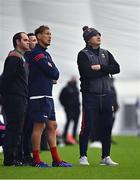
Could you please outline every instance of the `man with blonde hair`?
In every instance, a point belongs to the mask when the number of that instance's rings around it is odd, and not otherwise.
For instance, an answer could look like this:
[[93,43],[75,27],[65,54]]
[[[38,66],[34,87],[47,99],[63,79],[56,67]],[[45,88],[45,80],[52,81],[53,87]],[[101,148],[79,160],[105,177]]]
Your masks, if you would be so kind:
[[35,163],[36,166],[41,167],[48,167],[48,164],[47,164],[43,162],[42,161],[40,157],[40,146],[41,136],[44,129],[46,127],[47,140],[50,147],[51,154],[53,159],[52,166],[57,167],[69,167],[73,166],[69,163],[62,161],[57,151],[56,142],[56,131],[57,125],[55,116],[54,103],[52,95],[52,91],[53,85],[58,80],[59,76],[59,72],[52,59],[50,55],[46,50],[49,45],[50,45],[51,41],[51,32],[49,27],[43,25],[41,26],[35,30],[35,34],[37,38],[38,42],[38,43],[35,48],[31,51],[29,59],[29,110],[30,118],[33,122],[32,145],[32,150],[33,156]]

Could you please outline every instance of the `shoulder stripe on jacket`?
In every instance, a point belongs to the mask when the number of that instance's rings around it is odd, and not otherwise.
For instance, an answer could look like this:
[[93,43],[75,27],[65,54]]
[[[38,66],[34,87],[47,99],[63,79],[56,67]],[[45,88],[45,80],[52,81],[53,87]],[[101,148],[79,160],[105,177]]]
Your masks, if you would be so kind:
[[46,56],[42,53],[38,54],[33,58],[35,61],[38,61],[45,57]]
[[21,55],[16,52],[13,51],[9,53],[8,56],[14,56],[19,58],[23,57]]

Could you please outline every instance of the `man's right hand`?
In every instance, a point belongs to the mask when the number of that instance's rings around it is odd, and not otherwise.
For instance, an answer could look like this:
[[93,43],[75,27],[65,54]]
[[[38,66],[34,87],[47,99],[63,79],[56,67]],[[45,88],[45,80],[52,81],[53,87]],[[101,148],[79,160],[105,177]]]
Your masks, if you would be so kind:
[[92,65],[91,68],[92,70],[96,70],[97,71],[101,69],[101,68],[100,64],[96,64],[98,65]]

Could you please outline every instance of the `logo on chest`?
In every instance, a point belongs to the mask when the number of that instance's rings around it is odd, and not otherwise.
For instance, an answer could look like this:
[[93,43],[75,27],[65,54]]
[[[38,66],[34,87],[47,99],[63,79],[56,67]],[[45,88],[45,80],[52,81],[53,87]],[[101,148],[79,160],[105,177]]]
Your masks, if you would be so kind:
[[105,54],[102,53],[101,56],[104,60],[105,58]]

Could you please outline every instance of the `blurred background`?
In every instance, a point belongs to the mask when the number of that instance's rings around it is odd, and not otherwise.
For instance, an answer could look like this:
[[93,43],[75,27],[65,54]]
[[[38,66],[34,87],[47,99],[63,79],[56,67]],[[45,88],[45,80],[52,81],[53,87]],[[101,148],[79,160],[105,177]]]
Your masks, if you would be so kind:
[[[119,63],[121,68],[121,73],[115,76],[115,85],[118,97],[119,109],[116,118],[113,130],[113,134],[117,134],[122,135],[131,134],[135,135],[138,134],[138,128],[140,125],[140,61],[140,1],[138,0],[63,0],[0,0],[0,73],[2,73],[4,61],[9,51],[13,49],[12,43],[11,39],[15,33],[22,31],[29,33],[33,32],[38,27],[41,25],[47,25],[51,28],[52,34],[52,43],[48,50],[52,56],[54,61],[60,70],[60,78],[57,85],[54,86],[54,98],[56,106],[56,112],[59,131],[63,129],[65,121],[65,115],[62,107],[58,99],[61,90],[73,75],[76,76],[77,80],[79,79],[77,64],[77,54],[85,45],[82,36],[82,27],[86,25],[98,29],[102,36],[102,43],[101,47],[110,51]],[[78,131],[79,133],[81,117],[80,118]],[[80,88],[79,83],[78,86]]]

